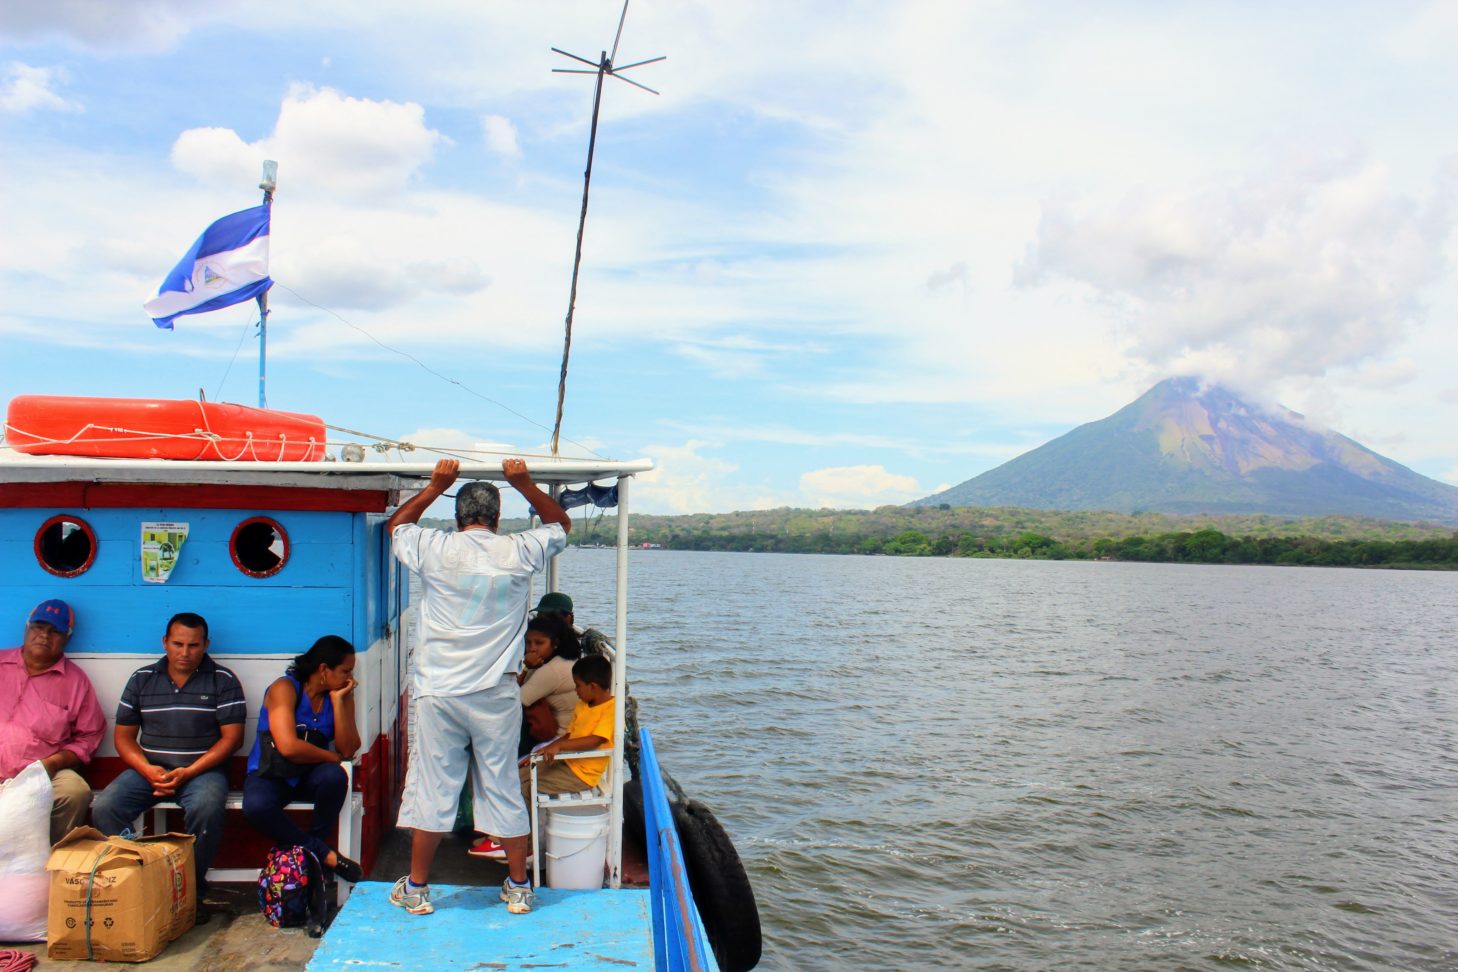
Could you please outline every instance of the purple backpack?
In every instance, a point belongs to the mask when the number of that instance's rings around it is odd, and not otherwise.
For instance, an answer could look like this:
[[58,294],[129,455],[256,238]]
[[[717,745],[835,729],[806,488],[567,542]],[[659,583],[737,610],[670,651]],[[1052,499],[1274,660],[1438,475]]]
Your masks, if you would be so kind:
[[310,937],[322,937],[326,911],[322,868],[316,856],[303,847],[295,845],[287,848],[273,848],[268,853],[258,879],[258,893],[261,910],[270,924],[276,927],[305,927]]

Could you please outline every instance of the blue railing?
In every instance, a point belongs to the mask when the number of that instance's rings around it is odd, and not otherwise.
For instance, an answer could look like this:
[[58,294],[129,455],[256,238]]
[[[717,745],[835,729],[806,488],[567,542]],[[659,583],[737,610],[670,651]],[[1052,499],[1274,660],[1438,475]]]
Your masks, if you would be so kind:
[[649,730],[640,728],[641,749],[639,762],[650,878],[656,972],[717,972],[718,966],[711,949],[690,888],[681,847]]

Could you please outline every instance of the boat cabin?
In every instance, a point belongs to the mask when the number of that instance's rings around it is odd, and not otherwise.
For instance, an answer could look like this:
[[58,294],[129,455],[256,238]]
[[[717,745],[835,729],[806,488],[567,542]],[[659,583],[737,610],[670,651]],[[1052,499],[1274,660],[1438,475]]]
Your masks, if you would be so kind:
[[[404,967],[477,968],[497,954],[560,965],[565,953],[594,968],[603,961],[665,969],[717,969],[716,956],[749,942],[748,958],[724,967],[748,969],[759,957],[759,924],[746,880],[733,903],[742,920],[710,939],[689,885],[677,818],[689,810],[669,798],[648,731],[628,727],[630,703],[618,705],[606,803],[609,813],[604,887],[581,890],[541,887],[538,913],[505,921],[492,887],[438,887],[456,905],[402,926],[387,899],[392,875],[372,875],[383,838],[393,830],[409,753],[410,586],[408,573],[391,557],[384,526],[388,511],[429,480],[434,463],[122,459],[0,454],[0,620],[12,618],[17,644],[30,609],[55,596],[71,604],[77,620],[65,653],[87,672],[110,724],[129,674],[161,657],[165,624],[176,612],[195,611],[210,623],[210,653],[240,677],[249,703],[244,742],[230,769],[234,790],[240,790],[265,688],[324,633],[342,636],[356,647],[356,712],[362,743],[334,846],[362,863],[367,879],[354,889],[308,968],[351,968],[387,951]],[[575,484],[600,497],[594,482],[611,481],[617,505],[616,617],[610,646],[614,696],[626,700],[627,509],[630,480],[652,463],[530,459],[532,479],[555,495]],[[241,817],[241,794],[234,792],[226,840],[211,875],[218,880],[252,880],[270,843]],[[639,817],[651,883],[647,889],[622,887],[624,811],[630,801]],[[124,768],[108,733],[85,774],[98,792]],[[500,464],[464,462],[460,478],[502,480]],[[721,852],[692,864],[722,870]],[[547,571],[544,590],[557,590],[556,562]],[[632,750],[632,801],[624,800]]]
[[[391,556],[383,525],[389,510],[430,477],[431,463],[235,462],[25,456],[0,460],[0,619],[13,618],[16,645],[29,610],[43,599],[61,597],[75,609],[77,623],[65,653],[88,673],[109,723],[129,674],[161,657],[165,622],[179,611],[197,612],[210,623],[210,654],[240,677],[249,703],[244,742],[230,772],[239,790],[266,687],[321,635],[336,633],[356,648],[356,711],[363,746],[354,764],[354,793],[341,822],[340,849],[371,871],[380,841],[393,826],[408,753],[409,575]],[[532,477],[547,490],[603,478],[618,480],[621,515],[628,477],[652,464],[532,460]],[[229,820],[228,838],[215,866],[224,880],[253,875],[270,843],[250,828],[239,813]],[[97,791],[124,769],[108,734],[86,774]],[[625,646],[625,562],[620,558],[616,644]],[[465,463],[460,478],[501,479],[500,464]],[[621,798],[613,800],[612,835],[621,833]],[[623,685],[623,654],[619,649],[614,682]],[[621,788],[621,750],[612,777]],[[555,590],[555,563],[546,584]]]

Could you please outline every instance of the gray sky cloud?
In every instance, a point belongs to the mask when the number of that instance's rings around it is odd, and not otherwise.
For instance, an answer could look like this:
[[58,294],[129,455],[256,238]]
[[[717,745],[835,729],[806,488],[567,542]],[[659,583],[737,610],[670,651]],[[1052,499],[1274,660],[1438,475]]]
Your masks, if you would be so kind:
[[936,271],[929,275],[926,282],[927,291],[934,292],[946,288],[954,284],[959,284],[961,291],[964,295],[971,284],[971,278],[969,266],[965,261],[957,261],[945,269]]
[[1170,191],[1142,190],[1114,202],[1082,209],[1057,204],[1047,207],[1028,255],[1017,269],[1017,281],[1029,287],[1062,280],[1086,286],[1110,309],[1134,354],[1159,370],[1254,376],[1321,375],[1333,368],[1352,368],[1386,354],[1423,314],[1422,289],[1437,280],[1446,268],[1444,248],[1452,230],[1451,181],[1444,175],[1428,200],[1415,199],[1393,189],[1387,167],[1347,157],[1312,165],[1298,165],[1241,180]]
[[198,22],[239,6],[231,0],[221,0],[217,3],[199,4],[184,0],[128,0],[121,2],[106,0],[6,0],[0,7],[0,37],[30,43],[58,40],[80,47],[108,52],[164,50],[174,44]]

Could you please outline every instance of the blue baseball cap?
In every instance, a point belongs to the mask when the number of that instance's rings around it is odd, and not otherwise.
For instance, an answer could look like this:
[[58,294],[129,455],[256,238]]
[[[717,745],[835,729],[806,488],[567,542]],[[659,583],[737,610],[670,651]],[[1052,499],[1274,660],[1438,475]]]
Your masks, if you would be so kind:
[[44,622],[49,624],[62,634],[68,637],[72,632],[74,625],[74,611],[67,603],[59,599],[47,599],[35,607],[28,619],[28,623]]

